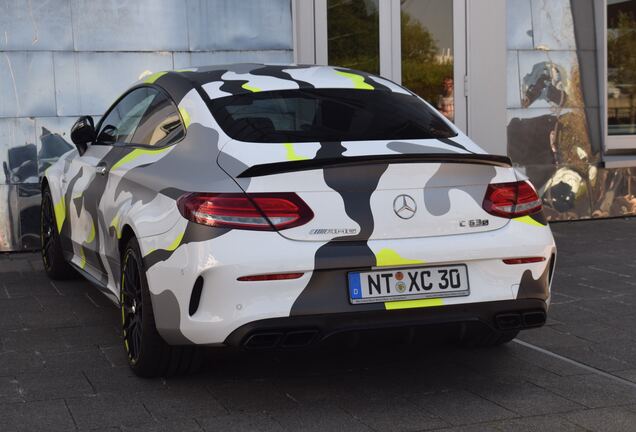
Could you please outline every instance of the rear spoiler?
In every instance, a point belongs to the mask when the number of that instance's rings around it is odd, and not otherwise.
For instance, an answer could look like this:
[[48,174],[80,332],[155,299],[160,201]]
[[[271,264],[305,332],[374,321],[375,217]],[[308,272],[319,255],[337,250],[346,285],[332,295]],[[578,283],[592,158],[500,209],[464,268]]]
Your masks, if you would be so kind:
[[331,158],[322,158],[294,161],[276,162],[272,163],[255,165],[238,174],[238,178],[245,178],[308,170],[338,167],[356,166],[366,164],[424,163],[439,163],[472,164],[506,167],[512,167],[512,163],[509,157],[497,155],[481,154],[438,153],[434,154],[405,154],[371,155]]

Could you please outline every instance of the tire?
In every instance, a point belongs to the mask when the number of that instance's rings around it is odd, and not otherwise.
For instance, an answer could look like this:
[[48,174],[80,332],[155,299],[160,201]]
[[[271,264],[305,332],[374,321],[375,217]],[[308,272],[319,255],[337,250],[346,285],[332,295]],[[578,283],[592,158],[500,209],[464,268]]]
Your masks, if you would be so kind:
[[65,260],[62,249],[60,236],[58,231],[52,197],[49,188],[45,187],[42,197],[40,216],[40,226],[41,254],[44,268],[50,279],[57,280],[66,280],[75,278],[77,274],[70,264]]
[[484,325],[485,326],[473,327],[463,327],[459,342],[462,347],[469,348],[490,348],[506,344],[512,341],[518,334],[520,330],[500,331],[492,329]]
[[143,261],[137,240],[133,237],[128,242],[122,254],[120,296],[122,335],[124,345],[127,355],[129,366],[137,376],[148,378],[173,376],[193,373],[199,370],[202,363],[202,357],[201,348],[194,346],[172,346],[166,343],[157,330]]

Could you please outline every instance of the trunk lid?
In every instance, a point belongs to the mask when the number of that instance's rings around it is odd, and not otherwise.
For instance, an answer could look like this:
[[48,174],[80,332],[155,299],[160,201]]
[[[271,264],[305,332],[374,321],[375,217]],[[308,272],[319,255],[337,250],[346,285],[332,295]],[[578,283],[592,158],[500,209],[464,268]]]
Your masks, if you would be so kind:
[[316,215],[308,224],[280,231],[281,235],[292,240],[309,241],[326,241],[333,240],[350,241],[412,238],[484,232],[499,229],[507,224],[509,220],[491,215],[483,210],[482,202],[489,183],[517,181],[508,158],[472,152],[455,140],[416,140],[407,142],[378,141],[362,142],[278,144],[250,143],[231,141],[223,147],[218,160],[219,165],[249,193],[264,192],[296,192],[308,205]]

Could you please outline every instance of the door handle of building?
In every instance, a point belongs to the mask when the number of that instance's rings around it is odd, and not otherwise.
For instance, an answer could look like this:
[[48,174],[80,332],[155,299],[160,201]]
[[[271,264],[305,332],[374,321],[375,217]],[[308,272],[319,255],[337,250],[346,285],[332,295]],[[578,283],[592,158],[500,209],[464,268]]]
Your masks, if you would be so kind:
[[107,168],[105,165],[101,164],[99,164],[96,168],[97,173],[101,175],[105,175],[107,172]]

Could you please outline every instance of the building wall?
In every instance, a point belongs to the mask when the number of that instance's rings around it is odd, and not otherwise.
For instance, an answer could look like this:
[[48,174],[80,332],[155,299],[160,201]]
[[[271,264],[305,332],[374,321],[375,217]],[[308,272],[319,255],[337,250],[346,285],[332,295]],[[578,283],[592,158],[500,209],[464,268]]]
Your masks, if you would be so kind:
[[184,67],[237,62],[291,62],[293,58],[291,0],[134,0],[50,0],[46,1],[0,0],[0,166],[0,251],[31,249],[39,247],[39,175],[58,156],[70,148],[69,129],[79,115],[101,116],[115,98],[144,73]]
[[636,172],[635,168],[607,169],[602,167],[602,145],[598,61],[598,49],[596,45],[594,0],[507,0],[507,40],[508,52],[507,75],[507,126],[508,154],[532,180],[542,195],[549,220],[559,220],[622,216],[636,213]]

